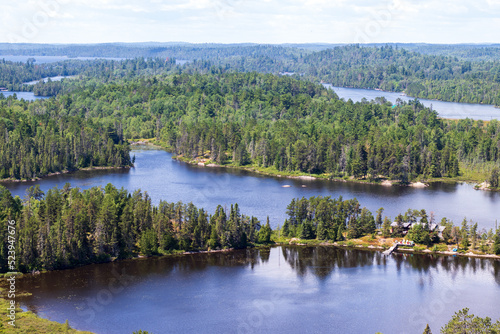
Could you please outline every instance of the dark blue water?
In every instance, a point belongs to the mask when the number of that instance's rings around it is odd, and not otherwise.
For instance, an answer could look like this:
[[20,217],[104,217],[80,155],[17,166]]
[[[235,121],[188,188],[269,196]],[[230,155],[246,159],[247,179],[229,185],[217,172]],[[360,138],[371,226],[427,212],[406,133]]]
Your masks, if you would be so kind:
[[473,314],[500,319],[500,261],[424,255],[409,255],[395,254],[386,258],[379,252],[339,249],[332,247],[277,247],[270,250],[254,250],[130,260],[113,263],[87,266],[72,270],[56,271],[36,276],[29,275],[18,282],[18,289],[31,291],[32,296],[20,299],[24,307],[52,320],[63,322],[67,319],[73,328],[111,334],[131,333],[140,329],[155,333],[372,333],[379,332],[386,334],[422,333],[428,322],[434,334],[460,309],[468,306]]
[[355,198],[374,213],[380,207],[385,207],[385,214],[392,218],[408,209],[425,209],[428,214],[434,213],[437,223],[444,217],[452,219],[457,226],[465,217],[479,223],[479,227],[487,229],[494,227],[496,219],[500,219],[500,193],[474,190],[473,186],[468,184],[432,184],[429,188],[387,187],[379,185],[326,181],[328,180],[301,180],[264,176],[250,172],[225,168],[213,168],[188,165],[171,159],[171,154],[161,150],[152,149],[143,146],[135,148],[132,153],[136,156],[135,168],[128,170],[114,170],[80,171],[75,173],[52,176],[36,182],[4,183],[14,195],[24,196],[27,188],[38,183],[44,191],[56,186],[61,187],[67,182],[84,189],[94,186],[104,186],[108,183],[112,183],[118,188],[124,187],[131,192],[139,188],[148,192],[156,204],[161,200],[172,202],[181,201],[185,203],[192,202],[197,206],[206,208],[213,212],[218,204],[230,206],[231,203],[238,203],[243,214],[256,216],[263,222],[269,215],[272,226],[282,225],[286,217],[286,208],[292,198],[323,195],[335,197],[342,196],[346,199]]
[[[496,108],[492,105],[476,104],[465,103],[447,102],[423,99],[419,99],[420,102],[427,107],[431,107],[438,112],[439,116],[446,118],[459,119],[468,118],[478,120],[483,120],[500,119],[500,109]],[[338,96],[346,100],[350,99],[354,102],[359,102],[364,98],[370,101],[378,97],[384,97],[393,104],[399,99],[406,101],[414,99],[413,97],[405,96],[401,95],[401,93],[387,92],[374,90],[350,88],[337,87],[327,84],[323,86],[333,89]]]

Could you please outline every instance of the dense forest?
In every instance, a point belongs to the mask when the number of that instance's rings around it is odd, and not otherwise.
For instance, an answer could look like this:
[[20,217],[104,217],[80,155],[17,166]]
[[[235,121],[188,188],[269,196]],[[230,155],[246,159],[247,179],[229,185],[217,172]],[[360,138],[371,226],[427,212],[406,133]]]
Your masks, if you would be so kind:
[[0,56],[0,86],[12,90],[21,91],[28,90],[30,85],[23,87],[22,83],[38,80],[48,77],[63,76],[68,76],[77,74],[90,65],[83,62],[76,61],[70,62],[63,62],[40,64],[36,64],[35,59],[31,58],[26,62],[17,62],[7,61]]
[[8,178],[19,179],[31,179],[51,173],[94,166],[121,167],[131,166],[129,143],[124,142],[120,126],[115,123],[105,126],[82,117],[65,115],[59,108],[65,108],[64,100],[60,106],[52,100],[30,103],[9,98],[0,100],[0,179]]
[[[448,244],[460,244],[461,249],[478,248],[483,252],[490,251],[488,241],[492,243],[491,252],[500,255],[500,230],[494,231],[478,230],[478,224],[464,219],[459,227],[445,217],[441,219],[440,224],[444,228],[440,236],[437,229],[430,229],[437,224],[432,212],[429,216],[425,210],[415,210],[409,209],[403,214],[397,215],[394,221],[387,217],[383,217],[384,208],[378,209],[375,216],[365,207],[361,208],[360,203],[355,199],[345,200],[341,197],[335,199],[319,196],[317,197],[292,199],[291,203],[287,206],[287,217],[280,231],[281,235],[285,237],[295,237],[306,240],[310,239],[340,241],[374,235],[378,231],[384,238],[393,237],[404,237],[417,243],[429,246],[442,241]],[[403,224],[419,222],[406,233]]]
[[158,206],[153,206],[149,195],[138,190],[131,194],[122,188],[118,190],[109,183],[105,188],[97,187],[82,191],[67,184],[62,189],[53,188],[44,194],[37,185],[29,189],[23,201],[18,197],[14,198],[6,188],[0,185],[0,226],[1,241],[0,255],[1,259],[0,271],[7,271],[7,256],[14,243],[7,236],[11,230],[8,226],[15,226],[16,270],[24,272],[39,269],[55,269],[68,268],[84,264],[108,261],[113,258],[128,258],[140,253],[146,255],[162,254],[177,250],[198,250],[226,248],[245,248],[249,245],[257,242],[263,244],[270,242],[271,230],[268,221],[263,227],[255,217],[241,215],[237,203],[228,210],[219,205],[213,215],[191,204],[160,202]]
[[[499,46],[402,44],[378,45],[296,45],[214,44],[179,44],[144,43],[136,44],[62,45],[19,45],[15,47],[7,45],[0,45],[0,53],[25,54],[112,57],[134,58],[122,62],[137,62],[136,58],[146,59],[179,59],[182,68],[207,72],[214,66],[235,72],[287,73],[295,73],[297,77],[317,82],[327,82],[337,86],[379,89],[391,91],[404,92],[409,96],[447,101],[500,105],[500,64],[498,57],[500,50]],[[17,74],[12,64],[3,64],[0,79],[0,86],[19,89],[12,85],[49,76],[82,74],[91,77],[112,73],[121,66],[129,68],[118,61],[95,60],[85,62],[71,61],[58,63],[54,65],[47,64],[24,66]],[[165,68],[156,65],[155,70],[151,73],[169,72],[172,68]],[[144,75],[144,71],[127,71],[129,76]],[[45,94],[54,93],[54,89]],[[20,87],[24,90],[30,88]]]
[[[120,60],[122,61],[101,59],[81,61],[73,60],[50,63],[36,64],[33,59],[29,59],[26,63],[0,60],[0,87],[6,88],[12,91],[33,91],[35,95],[44,96],[54,96],[68,91],[67,87],[71,87],[71,83],[65,84],[60,81],[51,81],[50,77],[61,76],[74,76],[78,78],[92,78],[104,82],[118,78],[126,78],[138,76],[150,76],[162,73],[168,73],[177,69],[175,59],[151,58],[143,58],[139,58]],[[25,84],[23,83],[38,80],[36,84]],[[42,82],[43,78],[50,78]]]
[[[120,119],[124,138],[154,138],[180,156],[188,159],[203,158],[221,164],[250,165],[282,172],[296,171],[338,177],[353,176],[357,178],[376,179],[384,176],[405,183],[419,178],[454,177],[460,173],[460,164],[471,166],[487,164],[496,165],[500,162],[500,123],[495,120],[487,123],[469,120],[450,121],[439,119],[434,111],[425,108],[417,101],[392,105],[381,100],[371,103],[355,103],[339,100],[334,93],[319,85],[285,76],[266,75],[254,73],[226,73],[221,69],[212,68],[213,74],[184,73],[143,78],[115,80],[104,84],[93,80],[83,83],[74,81],[70,94],[59,95],[55,101],[59,112],[92,119],[109,127]],[[53,102],[37,101],[42,104]]]
[[310,54],[303,59],[305,65],[302,70],[313,79],[319,79],[337,86],[365,88],[378,88],[389,91],[404,91],[410,96],[448,101],[473,103],[500,104],[500,61],[467,61],[461,60],[456,57],[425,55],[391,47],[370,48],[353,45],[355,46],[338,47]]
[[[182,251],[194,251],[211,249],[244,248],[258,244],[268,244],[272,242],[272,232],[269,220],[263,225],[254,217],[247,216],[241,213],[237,204],[226,207],[218,206],[213,214],[191,204],[160,202],[158,206],[154,206],[148,194],[137,190],[132,194],[123,189],[117,189],[109,183],[105,188],[95,187],[82,191],[67,184],[61,189],[50,189],[46,194],[37,186],[28,188],[25,198],[13,197],[7,189],[0,186],[0,254],[0,272],[16,270],[26,272],[41,269],[47,270],[69,268],[80,265],[136,256],[142,254],[147,256]],[[334,241],[340,241],[374,234],[378,227],[384,237],[391,236],[402,237],[401,231],[397,228],[389,231],[387,225],[392,221],[386,217],[382,220],[383,208],[378,209],[375,219],[369,210],[362,208],[356,199],[346,200],[321,197],[293,199],[287,208],[288,218],[279,231],[282,236]],[[492,242],[492,251],[500,254],[500,240],[499,231],[482,232],[477,230],[477,224],[468,224],[464,221],[461,228],[456,227],[444,217],[441,222],[446,228],[442,235],[447,243],[459,243],[466,250],[471,240],[473,247],[480,242],[485,248],[487,239]],[[415,222],[418,217],[423,225],[412,229],[408,236],[409,240],[428,245],[440,239],[425,228],[435,219],[423,210],[409,210],[403,215],[398,215],[396,222]],[[9,252],[15,250],[16,257],[12,267],[7,269]]]
[[[3,142],[2,153],[10,158],[4,160],[3,177],[28,178],[65,168],[95,166],[127,166],[125,140],[135,138],[153,138],[184,159],[207,159],[219,164],[249,165],[281,172],[301,172],[336,178],[345,177],[373,180],[388,178],[404,183],[423,178],[454,177],[460,174],[460,167],[486,166],[493,171],[500,161],[500,123],[495,120],[488,122],[465,120],[451,121],[439,119],[436,112],[426,108],[416,100],[393,105],[381,99],[373,102],[352,103],[339,100],[333,92],[310,82],[289,77],[254,73],[233,73],[212,66],[206,75],[190,68],[181,70],[172,62],[164,67],[177,74],[150,75],[143,77],[128,76],[133,71],[154,72],[161,61],[137,59],[123,63],[124,67],[104,69],[97,78],[84,80],[69,80],[61,84],[62,90],[55,99],[41,100],[30,103],[5,99],[0,104],[4,117],[5,139],[19,131],[21,147]],[[53,158],[55,146],[50,146],[51,154],[39,154],[49,150],[49,146],[36,140],[43,138],[44,143],[59,136],[65,141],[59,141],[58,160]],[[21,132],[19,115],[24,115],[29,126],[27,132]],[[82,143],[81,136],[92,138],[84,150],[72,143]],[[49,89],[59,82],[37,83],[38,89]],[[92,135],[80,132],[80,128],[93,130]],[[34,158],[48,160],[35,166]]]

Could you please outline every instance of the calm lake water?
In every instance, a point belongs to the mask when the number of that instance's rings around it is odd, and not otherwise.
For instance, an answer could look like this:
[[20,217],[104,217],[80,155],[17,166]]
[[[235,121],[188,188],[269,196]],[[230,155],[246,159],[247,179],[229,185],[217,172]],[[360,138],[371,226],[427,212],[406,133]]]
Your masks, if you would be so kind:
[[65,78],[71,78],[76,76],[55,76],[53,77],[49,77],[37,80],[26,82],[25,82],[22,84],[29,85],[33,85],[37,84],[41,80],[43,80],[43,82],[48,82],[49,78],[52,81],[60,81]]
[[129,333],[141,329],[157,334],[162,333],[374,333],[379,331],[385,334],[421,333],[428,322],[434,334],[460,309],[467,307],[476,315],[500,319],[500,261],[424,255],[410,255],[394,254],[386,258],[379,252],[339,249],[332,247],[296,247],[288,246],[261,250],[245,250],[232,252],[130,260],[51,272],[34,276],[29,275],[17,282],[19,291],[28,290],[34,295],[18,299],[24,307],[52,320],[63,322],[67,319],[73,328],[103,333]]
[[[32,296],[18,299],[24,307],[46,318],[60,322],[68,321],[73,328],[102,333],[130,333],[140,329],[156,333],[376,333],[421,333],[428,322],[435,333],[461,308],[469,307],[474,314],[499,318],[500,261],[461,258],[394,254],[386,258],[379,252],[339,249],[332,247],[276,247],[269,250],[246,250],[231,252],[129,260],[46,273],[35,276],[27,275],[17,283],[18,290],[31,292]],[[129,170],[111,171],[83,171],[50,177],[38,182],[44,190],[70,182],[75,186],[86,188],[111,183],[132,191],[138,188],[148,192],[157,204],[159,200],[191,202],[213,211],[217,204],[229,205],[238,201],[242,213],[256,216],[263,220],[269,214],[273,227],[283,223],[287,204],[294,197],[322,195],[356,197],[373,212],[382,205],[391,217],[409,208],[424,208],[440,217],[447,216],[459,223],[464,216],[473,218],[484,227],[492,227],[499,212],[500,193],[474,191],[471,185],[436,184],[426,189],[419,189],[324,181],[307,181],[269,177],[238,170],[192,166],[172,160],[169,153],[145,146],[134,148],[136,167]],[[15,195],[24,196],[25,190],[36,182],[5,183]]]
[[474,190],[473,186],[468,184],[446,184],[438,183],[426,188],[394,187],[346,182],[336,182],[324,180],[301,180],[264,176],[250,172],[226,168],[213,168],[188,165],[171,159],[172,154],[146,146],[134,147],[132,153],[136,158],[135,168],[128,170],[110,170],[82,171],[49,177],[36,182],[2,183],[15,195],[24,196],[27,188],[38,183],[44,192],[56,186],[61,187],[67,182],[84,189],[94,186],[104,186],[110,182],[118,188],[123,187],[131,192],[139,188],[148,192],[156,205],[161,199],[171,202],[181,201],[185,203],[193,202],[196,206],[206,208],[213,213],[218,204],[225,205],[229,208],[231,203],[238,203],[243,214],[256,216],[263,222],[268,215],[272,226],[282,225],[286,217],[286,208],[292,198],[323,195],[335,197],[342,196],[346,199],[355,198],[374,213],[379,207],[385,207],[385,215],[392,218],[408,209],[425,209],[429,214],[433,211],[438,222],[443,216],[452,219],[458,226],[465,217],[479,223],[479,228],[494,228],[496,219],[500,219],[500,193]]
[[24,99],[25,100],[31,101],[39,99],[45,99],[50,97],[39,96],[35,96],[33,92],[21,92],[13,91],[9,91],[7,92],[0,92],[0,94],[3,94],[5,98],[9,97],[10,96],[16,95],[18,100]]
[[[496,108],[492,105],[461,103],[437,101],[433,100],[419,99],[419,101],[427,107],[431,107],[438,112],[439,115],[444,118],[451,118],[456,119],[469,118],[477,120],[483,120],[500,119],[500,109]],[[378,97],[384,97],[389,101],[394,104],[398,98],[404,101],[408,101],[414,99],[413,97],[403,96],[399,93],[362,89],[337,87],[327,84],[323,86],[333,89],[338,96],[346,100],[350,99],[354,102],[359,102],[365,97],[368,101],[373,100]]]

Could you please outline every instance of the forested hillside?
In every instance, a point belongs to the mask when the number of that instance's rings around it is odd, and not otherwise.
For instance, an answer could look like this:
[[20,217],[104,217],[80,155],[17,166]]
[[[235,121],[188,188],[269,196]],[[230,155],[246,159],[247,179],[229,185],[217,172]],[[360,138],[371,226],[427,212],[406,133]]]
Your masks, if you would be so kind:
[[0,86],[14,91],[33,91],[35,95],[44,96],[52,96],[65,92],[63,83],[59,81],[39,82],[33,85],[22,84],[25,82],[34,81],[49,77],[60,76],[75,76],[98,79],[102,81],[112,80],[116,78],[143,76],[149,76],[172,71],[178,69],[175,65],[175,59],[145,58],[141,58],[128,59],[120,61],[100,59],[83,61],[75,60],[38,64],[32,60],[29,60],[25,63],[0,60]]
[[378,88],[390,91],[404,91],[410,96],[448,101],[473,103],[500,104],[500,61],[479,61],[475,62],[460,60],[455,57],[424,55],[392,47],[370,48],[355,46],[347,46],[321,51],[305,57],[303,70],[309,77],[319,79],[337,86],[365,88]]
[[[165,66],[165,61],[175,63],[174,59],[182,60],[179,69],[194,71],[208,72],[214,67],[221,67],[226,71],[241,72],[280,73],[284,72],[295,73],[297,77],[319,83],[321,81],[339,86],[365,88],[402,92],[414,97],[448,101],[500,105],[500,62],[498,58],[500,48],[496,46],[482,47],[470,45],[421,45],[417,44],[378,46],[347,45],[343,46],[285,46],[267,45],[177,44],[171,45],[147,43],[143,44],[117,44],[45,46],[28,45],[8,50],[16,54],[41,54],[77,56],[122,57],[135,58],[123,61],[99,60],[83,62],[70,61],[54,64],[28,65],[16,70],[14,64],[4,63],[0,73],[0,86],[19,89],[20,82],[40,79],[45,76],[79,74],[91,77],[108,75],[140,76],[170,72],[174,66]],[[57,94],[61,89],[36,91],[41,94]],[[150,71],[140,70],[141,62],[151,67]],[[131,63],[140,66],[136,69],[131,69]],[[24,90],[32,88],[20,87]]]
[[[163,145],[186,159],[205,158],[220,164],[250,165],[282,172],[301,172],[339,177],[353,177],[374,180],[384,176],[405,183],[419,178],[452,177],[459,175],[460,162],[469,166],[488,164],[489,170],[499,163],[500,125],[496,120],[487,123],[468,120],[450,121],[438,119],[436,112],[426,109],[417,101],[392,105],[381,100],[373,103],[353,103],[339,100],[333,92],[310,82],[289,77],[254,73],[236,73],[212,66],[202,74],[192,67],[181,69],[172,64],[153,60],[134,59],[123,63],[114,63],[100,70],[89,68],[85,71],[96,71],[95,78],[54,83],[38,84],[36,89],[50,89],[59,84],[61,89],[56,99],[24,103],[5,100],[1,105],[5,113],[3,126],[10,137],[18,135],[21,146],[3,143],[3,177],[29,178],[65,168],[96,166],[128,166],[125,140],[132,138],[155,138]],[[24,114],[30,129],[21,131],[20,114]],[[72,142],[81,143],[80,137],[91,138],[84,150]],[[60,147],[46,154],[49,146],[45,142],[56,141]],[[178,74],[153,75],[157,71],[165,71]],[[140,70],[145,75],[133,76]],[[63,152],[54,157],[54,151]],[[35,159],[45,159],[34,164]]]
[[65,109],[68,105],[67,100],[59,100],[58,103],[52,100],[32,102],[20,101],[10,99],[0,99],[0,179],[8,178],[19,179],[31,179],[51,173],[93,166],[122,167],[131,165],[128,143],[124,142],[120,126],[115,123],[105,126],[82,117],[66,115]]
[[498,164],[500,157],[500,123],[495,120],[487,123],[468,120],[450,121],[439,119],[435,112],[423,107],[418,101],[393,105],[389,103],[353,103],[339,100],[333,92],[309,82],[288,77],[248,73],[225,73],[219,68],[212,74],[185,74],[160,76],[144,79],[136,78],[100,84],[90,81],[80,87],[74,87],[71,94],[58,96],[59,106],[65,103],[64,111],[71,115],[85,117],[110,125],[120,118],[125,138],[155,138],[177,154],[189,159],[204,157],[220,164],[252,165],[287,172],[296,171],[340,177],[350,176],[373,179],[383,176],[407,182],[419,178],[457,176],[460,162],[471,165]]

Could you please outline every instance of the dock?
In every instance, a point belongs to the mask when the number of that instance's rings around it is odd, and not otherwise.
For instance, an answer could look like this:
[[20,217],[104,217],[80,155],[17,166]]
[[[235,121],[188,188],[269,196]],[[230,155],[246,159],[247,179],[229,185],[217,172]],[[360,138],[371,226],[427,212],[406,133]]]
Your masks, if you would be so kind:
[[391,255],[396,249],[397,251],[398,246],[407,246],[412,247],[416,244],[412,241],[408,240],[403,240],[399,241],[396,241],[392,247],[382,253],[385,255]]
[[399,244],[397,243],[395,243],[392,247],[382,253],[385,255],[391,255],[393,251],[394,252],[396,250]]

